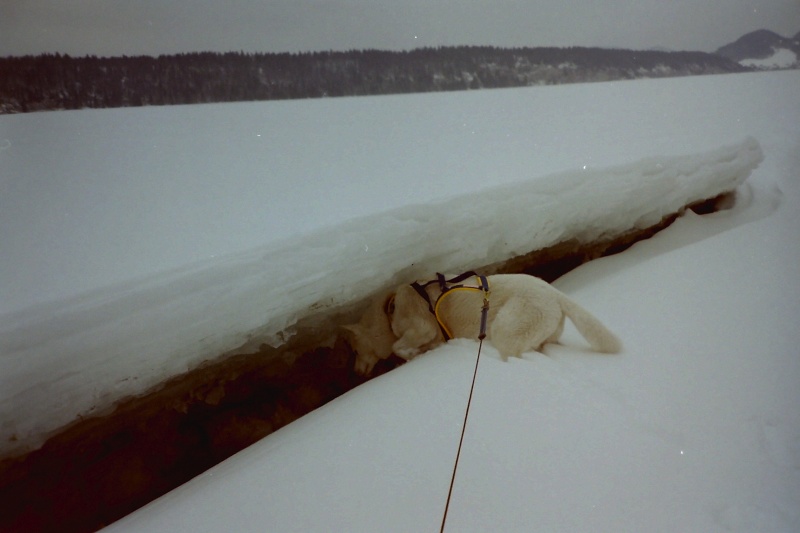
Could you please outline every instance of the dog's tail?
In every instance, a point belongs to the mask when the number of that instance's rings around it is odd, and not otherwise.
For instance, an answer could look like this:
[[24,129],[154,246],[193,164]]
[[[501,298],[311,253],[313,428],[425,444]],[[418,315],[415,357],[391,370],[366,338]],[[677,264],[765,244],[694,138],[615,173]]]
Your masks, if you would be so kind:
[[559,303],[566,316],[568,316],[581,334],[588,342],[595,351],[606,353],[617,353],[621,351],[622,347],[621,341],[596,318],[586,310],[566,296],[560,293]]

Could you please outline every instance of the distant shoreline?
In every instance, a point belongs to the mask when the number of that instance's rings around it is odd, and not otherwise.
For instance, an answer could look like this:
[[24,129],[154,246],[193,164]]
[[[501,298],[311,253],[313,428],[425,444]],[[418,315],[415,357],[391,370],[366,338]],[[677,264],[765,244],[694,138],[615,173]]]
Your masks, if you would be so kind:
[[470,90],[740,72],[753,70],[725,57],[708,53],[574,47],[500,48],[485,46],[460,46],[456,47],[421,48],[407,51],[356,50],[341,52],[284,53],[204,52],[157,56],[80,57],[58,54],[0,58],[0,114],[56,110],[296,99]]

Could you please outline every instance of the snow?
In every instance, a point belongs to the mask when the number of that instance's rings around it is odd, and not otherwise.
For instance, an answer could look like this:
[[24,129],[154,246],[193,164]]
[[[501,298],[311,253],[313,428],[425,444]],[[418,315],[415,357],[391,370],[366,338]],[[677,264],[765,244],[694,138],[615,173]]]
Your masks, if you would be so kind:
[[[503,364],[486,345],[450,513],[448,530],[793,530],[798,524],[800,433],[796,313],[798,309],[798,123],[797,71],[752,74],[446,94],[27,115],[0,118],[0,275],[0,417],[3,435],[31,442],[78,414],[138,391],[242,342],[279,336],[305,308],[332,309],[420,271],[465,269],[569,235],[592,239],[618,224],[639,220],[644,226],[682,201],[736,185],[740,196],[735,210],[706,217],[686,216],[666,231],[620,255],[583,266],[557,283],[622,337],[626,349],[619,357],[590,354],[572,329],[562,345]],[[421,530],[439,526],[477,345],[459,340],[372,381],[279,431],[114,526],[116,530],[293,530]],[[740,183],[760,159],[760,144],[765,158],[745,184]]]
[[[764,175],[742,190],[745,197],[734,211],[703,217],[688,215],[660,235],[620,255],[587,264],[556,284],[598,314],[625,339],[626,349],[620,356],[602,356],[585,351],[576,331],[568,332],[563,346],[548,346],[546,352],[503,363],[488,344],[484,349],[447,525],[447,531],[796,531],[800,522],[800,426],[796,315],[800,294],[796,278],[800,193],[795,173],[776,180]],[[433,531],[440,523],[477,345],[463,340],[453,342],[351,392],[267,438],[112,527],[107,531],[259,531]]]
[[[49,432],[81,416],[103,410],[122,397],[137,394],[206,360],[244,345],[279,344],[299,317],[314,309],[321,313],[364,298],[399,281],[431,273],[477,267],[572,238],[589,241],[611,232],[651,225],[688,203],[734,189],[762,157],[757,142],[730,135],[745,132],[735,124],[712,143],[686,135],[665,140],[658,128],[676,127],[675,118],[646,114],[644,93],[661,90],[655,83],[592,85],[591,91],[572,88],[313,101],[38,114],[8,117],[10,141],[2,156],[6,177],[1,202],[3,297],[0,354],[0,446],[35,446]],[[640,124],[617,138],[624,149],[600,149],[608,144],[595,125],[586,133],[550,111],[555,107],[588,112],[598,90],[617,108],[599,107],[606,128],[619,115],[641,114]],[[453,236],[469,235],[471,247]],[[673,84],[677,92],[690,90],[683,84]],[[590,122],[579,115],[581,129]],[[718,149],[722,141],[738,143]]]
[[[800,293],[796,272],[800,243],[793,237],[800,226],[800,186],[795,174],[755,176],[734,210],[704,217],[688,214],[664,232],[622,254],[592,262],[563,277],[556,285],[590,308],[624,338],[625,351],[616,357],[589,353],[575,330],[568,330],[564,343],[505,363],[485,344],[447,523],[447,531],[796,531],[800,522],[800,411],[800,364],[796,318]],[[106,531],[261,531],[434,531],[440,524],[478,344],[459,339],[349,393],[288,426],[111,527]]]
[[773,55],[760,59],[746,59],[739,62],[744,66],[767,69],[774,68],[790,68],[798,64],[798,59],[796,54],[794,51],[787,49],[781,48],[779,49],[774,49]]

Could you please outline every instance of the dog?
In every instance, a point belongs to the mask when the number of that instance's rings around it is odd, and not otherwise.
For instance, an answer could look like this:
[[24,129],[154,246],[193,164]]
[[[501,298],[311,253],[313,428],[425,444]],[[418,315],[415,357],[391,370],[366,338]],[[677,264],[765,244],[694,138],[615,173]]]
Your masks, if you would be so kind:
[[379,360],[387,359],[392,355],[393,345],[397,339],[392,330],[391,323],[391,314],[389,310],[389,303],[393,301],[394,293],[381,296],[373,300],[362,316],[361,320],[357,323],[343,326],[345,336],[356,354],[354,369],[358,374],[365,375],[370,373]]
[[[481,327],[481,317],[485,294],[478,279],[473,283],[451,291],[437,283],[401,285],[394,292],[374,301],[359,323],[346,326],[351,344],[357,355],[355,369],[360,374],[367,374],[380,359],[385,359],[393,353],[401,358],[409,360],[444,343],[448,337],[478,339]],[[563,331],[565,316],[569,318],[595,351],[603,353],[618,353],[622,348],[621,341],[595,317],[561,292],[539,278],[523,274],[499,274],[485,277],[488,282],[488,314],[486,324],[486,338],[498,351],[504,361],[511,357],[520,357],[522,353],[540,350],[545,343],[557,343]]]

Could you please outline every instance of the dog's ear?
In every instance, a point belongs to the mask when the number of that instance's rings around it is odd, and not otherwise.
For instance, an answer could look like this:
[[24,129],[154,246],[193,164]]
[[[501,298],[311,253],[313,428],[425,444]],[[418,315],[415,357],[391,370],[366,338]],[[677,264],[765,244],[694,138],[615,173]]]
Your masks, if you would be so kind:
[[393,299],[393,312],[399,312],[402,308],[402,312],[406,314],[425,311],[426,313],[428,309],[428,304],[417,292],[411,285],[404,285],[398,288]]
[[362,332],[362,327],[359,323],[343,325],[342,324],[341,328],[344,332],[345,335],[348,339],[361,334]]
[[383,306],[383,311],[386,316],[391,318],[395,311],[395,293],[391,293],[393,294],[388,295],[385,300]]

